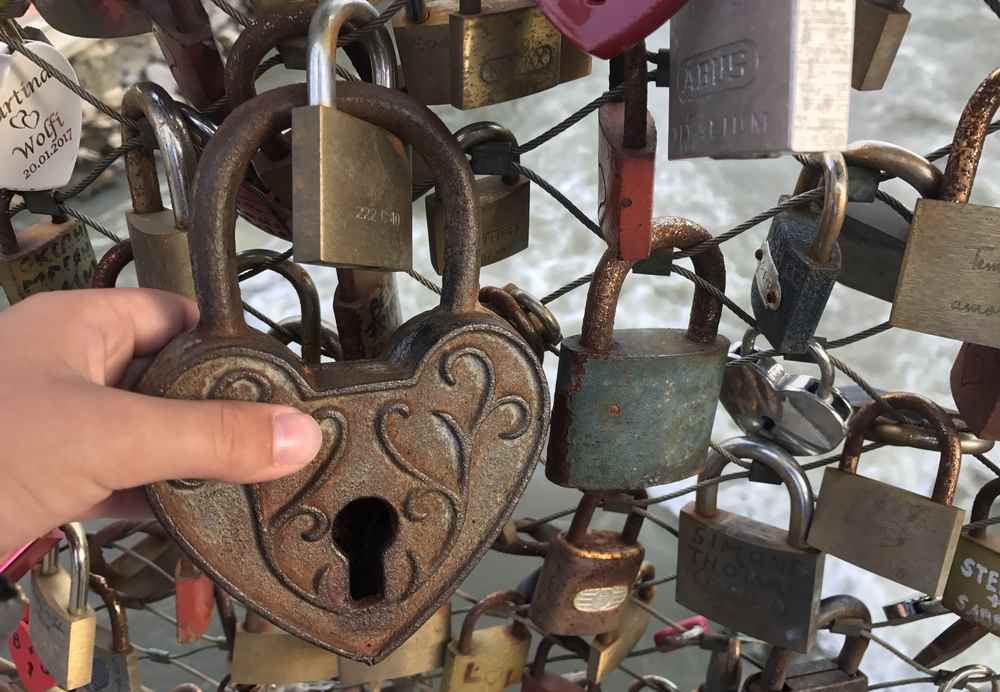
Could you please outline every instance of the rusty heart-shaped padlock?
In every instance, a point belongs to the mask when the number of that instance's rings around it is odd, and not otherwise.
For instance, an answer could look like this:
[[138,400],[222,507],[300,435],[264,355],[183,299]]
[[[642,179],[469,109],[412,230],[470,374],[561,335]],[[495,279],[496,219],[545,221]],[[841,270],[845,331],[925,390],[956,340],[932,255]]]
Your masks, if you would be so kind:
[[537,0],[537,4],[562,34],[578,47],[588,53],[604,59],[610,59],[642,40],[661,26],[686,4],[688,0],[659,0],[604,2],[596,2],[592,0]]
[[318,457],[301,471],[280,480],[240,487],[216,482],[172,481],[147,487],[155,513],[199,567],[240,600],[288,632],[350,658],[375,662],[393,650],[444,604],[501,532],[539,457],[548,422],[548,389],[539,361],[521,336],[479,305],[479,218],[472,172],[454,137],[433,113],[404,93],[363,83],[337,84],[336,109],[383,127],[414,147],[429,162],[446,210],[446,244],[441,305],[410,320],[398,330],[384,360],[307,365],[273,338],[247,327],[242,312],[234,234],[238,185],[262,140],[290,126],[292,110],[308,103],[304,84],[267,91],[234,110],[205,148],[198,170],[191,250],[201,317],[197,328],[170,343],[145,375],[139,389],[148,394],[183,399],[233,399],[290,405],[317,418],[325,435]]

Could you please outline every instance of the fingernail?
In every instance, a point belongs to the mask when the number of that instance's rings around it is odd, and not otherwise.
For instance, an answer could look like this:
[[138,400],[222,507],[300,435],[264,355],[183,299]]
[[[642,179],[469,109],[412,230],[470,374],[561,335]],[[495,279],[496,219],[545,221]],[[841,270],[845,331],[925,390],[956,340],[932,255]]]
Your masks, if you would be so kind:
[[273,457],[275,465],[298,467],[306,465],[316,456],[322,445],[322,433],[318,424],[311,416],[297,412],[277,414],[272,420],[273,432]]

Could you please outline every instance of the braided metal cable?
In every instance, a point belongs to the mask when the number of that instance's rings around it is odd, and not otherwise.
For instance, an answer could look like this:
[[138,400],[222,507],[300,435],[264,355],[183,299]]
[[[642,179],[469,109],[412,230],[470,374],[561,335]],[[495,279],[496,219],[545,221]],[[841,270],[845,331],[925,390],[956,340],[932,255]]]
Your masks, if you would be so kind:
[[425,287],[427,288],[436,294],[441,295],[441,288],[436,284],[415,270],[412,269],[407,272],[409,276]]
[[539,135],[519,146],[514,150],[518,154],[527,153],[556,137],[584,119],[604,104],[619,101],[624,93],[624,87],[616,87],[596,98],[563,120]]
[[598,237],[603,239],[600,226],[591,219],[561,192],[545,179],[532,170],[516,162],[513,165],[513,169],[540,187],[557,201],[582,224]]
[[875,194],[876,198],[883,202],[887,205],[909,224],[913,222],[913,213],[900,201],[891,195],[881,190],[876,190]]

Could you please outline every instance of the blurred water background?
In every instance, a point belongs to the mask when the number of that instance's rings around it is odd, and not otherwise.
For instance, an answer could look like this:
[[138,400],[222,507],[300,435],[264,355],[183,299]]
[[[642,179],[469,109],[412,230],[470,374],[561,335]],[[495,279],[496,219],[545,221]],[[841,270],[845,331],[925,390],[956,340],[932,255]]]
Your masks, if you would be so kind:
[[[981,79],[1000,63],[1000,21],[978,0],[909,0],[913,21],[885,90],[852,94],[851,140],[882,139],[925,153],[950,142],[961,110]],[[717,234],[767,208],[792,189],[800,166],[791,158],[755,161],[666,161],[667,91],[652,90],[649,104],[659,124],[660,142],[656,183],[656,214],[687,216]],[[481,284],[502,286],[511,280],[538,297],[594,269],[603,244],[537,187],[532,192],[532,243],[526,252],[482,271]],[[917,391],[951,407],[948,376],[958,342],[896,329],[836,352],[879,388]],[[482,119],[499,121],[526,142],[606,89],[607,64],[596,60],[593,76],[528,99],[472,112],[436,109],[451,129]],[[547,178],[588,213],[597,216],[597,119],[593,115],[524,158],[524,163]],[[684,278],[634,276],[626,284],[618,314],[621,328],[685,325],[693,289]],[[928,493],[938,464],[934,454],[892,447],[864,456],[863,473],[920,493]],[[877,620],[882,619],[882,606],[912,595],[909,590],[828,556],[823,595],[850,593],[864,600]],[[836,339],[887,320],[890,305],[838,286],[831,298],[819,332]],[[721,506],[778,525],[786,525],[788,511],[783,488],[737,481],[722,486]],[[728,294],[749,311],[750,283],[755,267],[754,252],[767,232],[766,223],[725,245]],[[462,588],[476,596],[513,586],[538,565],[538,560],[489,554]],[[701,683],[708,654],[693,649],[667,655],[655,654],[628,663],[632,671],[666,675],[687,691]],[[279,276],[264,274],[242,285],[245,299],[275,319],[299,314],[294,293]],[[537,517],[573,505],[579,495],[548,483],[540,469],[515,515]],[[121,176],[103,193],[76,206],[126,236],[123,215],[129,198]],[[886,639],[912,655],[955,619],[944,615],[901,628],[879,630]],[[920,675],[877,645],[870,646],[863,668],[873,683]],[[675,572],[676,540],[648,522],[641,537],[661,577]],[[988,144],[972,200],[981,204],[1000,204],[998,144]],[[170,626],[147,613],[131,613],[133,640],[142,644],[175,651]],[[584,287],[551,304],[566,335],[578,333],[586,295]],[[406,318],[435,305],[435,296],[405,275],[398,279]],[[991,474],[970,457],[966,457],[957,504],[968,509],[975,492]],[[414,205],[415,269],[431,278],[422,201]],[[174,667],[143,663],[143,682],[156,690],[193,677]],[[989,636],[950,666],[981,661],[1000,669],[1000,644]],[[333,269],[310,267],[331,320],[336,275]],[[284,248],[285,244],[246,226],[240,226],[238,246]],[[224,667],[217,651],[207,651],[185,660],[218,678]],[[673,618],[691,615],[673,603],[673,589],[670,583],[660,586],[656,604]],[[714,439],[723,440],[738,432],[720,406]],[[744,325],[727,311],[721,331],[736,342],[743,333]],[[883,187],[912,208],[916,194],[896,180]],[[677,512],[693,495],[658,507],[665,520],[676,526]],[[625,690],[631,679],[619,672],[605,683],[604,690]],[[822,633],[819,647],[828,656],[840,646],[839,638]],[[651,50],[668,47],[667,31],[664,27],[647,42]],[[261,87],[302,76],[274,70]],[[555,356],[548,355],[545,363],[550,385],[555,385]],[[609,514],[596,523],[608,527],[619,525],[623,518]],[[146,72],[160,81],[169,81],[169,73],[153,66]],[[817,490],[821,473],[810,474]],[[650,644],[655,622],[642,646]],[[99,253],[109,245],[97,240]]]

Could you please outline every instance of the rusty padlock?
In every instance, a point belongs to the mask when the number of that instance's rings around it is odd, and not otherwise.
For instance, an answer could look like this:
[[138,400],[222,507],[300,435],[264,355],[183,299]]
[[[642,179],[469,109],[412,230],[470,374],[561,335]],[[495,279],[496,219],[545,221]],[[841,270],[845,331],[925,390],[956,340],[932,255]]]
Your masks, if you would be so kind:
[[[602,498],[599,494],[585,493],[579,504],[568,531],[557,535],[551,542],[532,599],[529,617],[546,633],[564,635],[595,635],[614,631],[619,625],[623,611],[640,571],[645,552],[638,540],[644,517],[637,512],[629,513],[623,531],[587,530]],[[645,497],[645,492],[637,492],[635,497]]]
[[83,688],[84,692],[141,692],[138,654],[131,644],[126,610],[114,589],[110,587],[105,579],[98,575],[90,575],[90,587],[104,602],[110,621],[110,629],[98,625],[96,633],[92,680]]
[[384,361],[340,362],[309,369],[281,344],[245,325],[238,283],[234,232],[238,183],[262,140],[289,126],[291,110],[308,102],[304,85],[282,87],[257,96],[229,116],[206,147],[198,168],[192,253],[201,314],[198,328],[167,345],[145,374],[140,391],[175,398],[256,400],[291,405],[318,418],[325,433],[324,447],[309,467],[281,481],[238,487],[215,482],[162,482],[146,489],[153,508],[203,570],[286,631],[351,658],[375,662],[400,644],[440,607],[494,541],[512,511],[541,452],[547,421],[548,391],[539,362],[520,336],[478,306],[478,217],[473,177],[463,153],[440,119],[401,92],[354,81],[338,86],[337,108],[385,128],[415,146],[435,171],[450,222],[441,304],[399,329]]
[[[717,334],[722,304],[706,290],[696,287],[688,329],[613,330],[615,315],[622,286],[634,263],[618,259],[617,249],[609,247],[598,264],[588,294],[581,335],[562,341],[545,476],[556,484],[588,491],[608,491],[642,488],[692,477],[703,467],[720,394],[729,340]],[[653,251],[687,248],[712,236],[695,223],[679,217],[664,217],[653,222]],[[697,274],[720,290],[725,291],[725,261],[717,247],[692,257]]]

